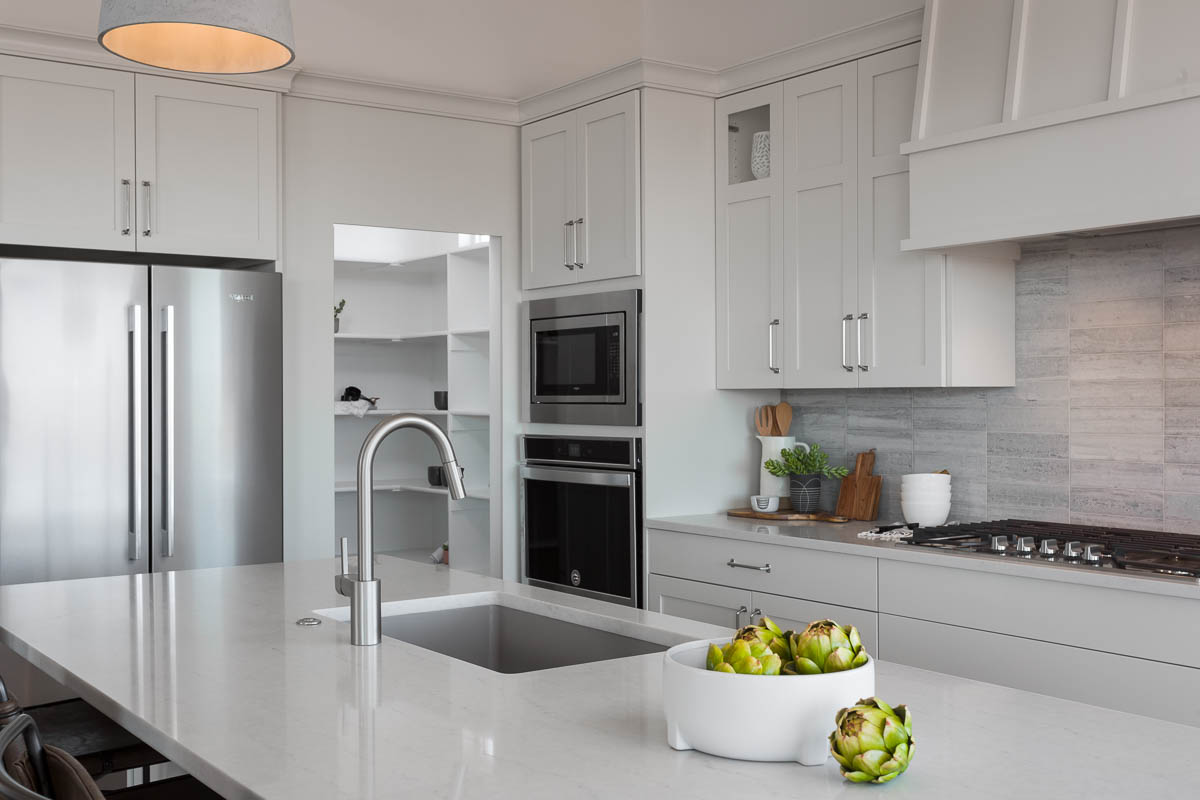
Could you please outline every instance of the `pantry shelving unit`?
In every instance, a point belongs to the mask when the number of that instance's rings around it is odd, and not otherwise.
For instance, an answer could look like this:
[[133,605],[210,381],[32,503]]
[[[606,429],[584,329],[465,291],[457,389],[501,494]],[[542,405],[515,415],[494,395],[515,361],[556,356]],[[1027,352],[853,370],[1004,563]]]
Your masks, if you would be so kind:
[[[397,431],[380,446],[375,459],[375,551],[428,563],[434,550],[448,541],[452,566],[484,573],[490,570],[492,546],[491,515],[492,491],[492,356],[493,305],[491,295],[493,263],[498,264],[499,244],[485,239],[458,247],[456,234],[442,234],[450,245],[441,252],[394,262],[335,261],[335,301],[344,298],[347,303],[336,335],[333,395],[335,401],[347,386],[358,386],[365,396],[379,397],[378,406],[361,418],[335,406],[335,536],[355,540],[357,525],[355,470],[362,440],[382,416],[411,412],[431,419],[449,435],[464,471],[468,497],[460,501],[450,499],[446,487],[428,485],[427,469],[441,463],[431,441],[412,431]],[[433,409],[434,391],[447,390],[450,410]]]

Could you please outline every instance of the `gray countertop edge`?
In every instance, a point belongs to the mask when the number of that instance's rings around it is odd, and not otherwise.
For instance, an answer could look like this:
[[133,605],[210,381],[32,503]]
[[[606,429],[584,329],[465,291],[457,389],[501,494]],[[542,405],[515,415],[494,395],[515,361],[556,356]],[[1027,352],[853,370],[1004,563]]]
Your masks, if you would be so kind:
[[[1017,562],[985,555],[954,554],[881,540],[858,539],[856,534],[886,523],[853,521],[848,523],[805,522],[773,522],[729,517],[722,513],[652,518],[645,520],[647,528],[774,545],[796,547],[906,562],[1001,574],[1015,577],[1057,581],[1067,583],[1200,600],[1200,581],[1187,581],[1149,575],[1121,575],[1106,571],[1032,561]],[[652,562],[648,571],[655,572]]]

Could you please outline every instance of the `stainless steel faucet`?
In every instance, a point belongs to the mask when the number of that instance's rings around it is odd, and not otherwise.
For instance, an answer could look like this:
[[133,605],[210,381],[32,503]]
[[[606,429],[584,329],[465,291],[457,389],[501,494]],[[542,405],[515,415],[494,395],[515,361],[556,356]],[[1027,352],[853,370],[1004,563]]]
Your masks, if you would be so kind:
[[358,577],[350,575],[346,540],[342,538],[340,547],[341,573],[335,577],[335,591],[351,599],[351,641],[353,645],[370,646],[379,644],[381,635],[381,608],[380,581],[373,577],[373,463],[378,446],[392,433],[402,428],[415,428],[422,431],[433,441],[443,464],[450,497],[459,501],[467,495],[453,447],[445,433],[434,423],[422,416],[402,414],[384,420],[374,427],[365,439],[360,452],[357,470],[358,518]]

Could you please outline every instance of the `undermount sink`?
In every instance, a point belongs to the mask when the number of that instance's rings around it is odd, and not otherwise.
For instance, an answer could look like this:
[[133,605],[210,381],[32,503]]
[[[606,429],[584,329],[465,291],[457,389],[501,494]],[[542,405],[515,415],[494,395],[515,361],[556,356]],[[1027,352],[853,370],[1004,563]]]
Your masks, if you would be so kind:
[[[399,640],[501,673],[513,674],[663,652],[671,646],[607,631],[494,602],[486,602],[425,610],[400,610],[413,603],[403,601],[395,604],[384,603],[381,629],[384,636]],[[343,608],[318,611],[336,619],[347,619]]]

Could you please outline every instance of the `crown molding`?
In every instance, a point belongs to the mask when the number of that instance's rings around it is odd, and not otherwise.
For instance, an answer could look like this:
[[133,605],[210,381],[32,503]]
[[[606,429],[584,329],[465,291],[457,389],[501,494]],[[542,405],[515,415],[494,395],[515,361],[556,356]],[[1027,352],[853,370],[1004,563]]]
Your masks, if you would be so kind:
[[302,71],[292,81],[288,96],[293,97],[370,106],[379,108],[517,126],[520,122],[518,104],[515,100],[468,95],[342,76]]
[[[309,72],[295,65],[268,73],[228,76],[206,75],[185,76],[193,79],[277,91],[293,97],[345,103],[509,125],[523,124],[606,98],[634,88],[655,88],[716,98],[802,74],[920,40],[922,33],[923,10],[916,10],[861,27],[844,31],[720,70],[716,70],[650,59],[637,59],[589,77],[520,100],[471,95],[339,75]],[[105,51],[93,38],[0,25],[0,53],[76,63],[179,78],[179,73],[149,67],[124,60]]]
[[861,58],[886,50],[921,40],[923,28],[924,9],[919,9],[863,26],[834,34],[721,70],[719,94],[723,96]]
[[11,55],[66,62],[138,73],[178,78],[183,77],[200,81],[287,92],[300,68],[293,65],[270,72],[241,75],[187,74],[147,66],[118,57],[101,47],[95,38],[4,25],[0,25],[0,53]]

